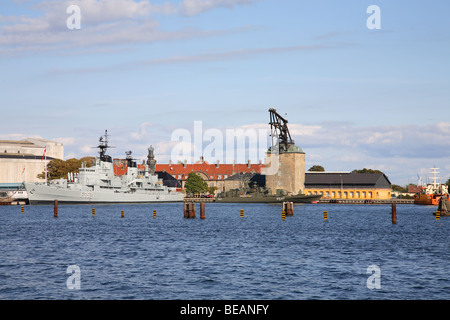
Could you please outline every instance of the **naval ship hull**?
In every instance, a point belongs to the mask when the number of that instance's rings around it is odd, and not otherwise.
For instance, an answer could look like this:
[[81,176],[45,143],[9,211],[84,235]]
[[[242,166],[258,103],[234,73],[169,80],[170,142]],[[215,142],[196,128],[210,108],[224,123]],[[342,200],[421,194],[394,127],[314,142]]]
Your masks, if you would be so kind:
[[274,195],[272,196],[248,197],[226,197],[220,198],[220,197],[215,200],[216,203],[281,203],[285,202],[302,203],[314,203],[318,201],[321,197],[321,195],[308,195],[286,196],[280,196]]
[[108,189],[102,189],[93,191],[73,190],[65,188],[50,186],[43,184],[25,183],[25,187],[28,193],[28,199],[30,204],[50,204],[57,200],[61,204],[98,204],[133,203],[144,203],[167,202],[182,202],[184,198],[183,194],[179,192],[155,194],[149,194],[142,191],[131,192],[115,191]]

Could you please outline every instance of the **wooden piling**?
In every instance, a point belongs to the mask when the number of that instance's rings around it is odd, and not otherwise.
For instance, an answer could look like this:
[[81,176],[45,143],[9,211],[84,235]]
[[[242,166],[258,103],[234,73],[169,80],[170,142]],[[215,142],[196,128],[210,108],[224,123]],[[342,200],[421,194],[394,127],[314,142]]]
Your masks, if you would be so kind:
[[24,213],[24,206],[21,206],[21,213]]
[[196,217],[195,212],[195,203],[193,202],[185,202],[184,205],[184,217],[187,218],[194,218]]
[[121,210],[121,218],[124,218],[124,210]]
[[57,218],[58,214],[58,201],[56,198],[54,201],[54,217]]
[[327,221],[327,211],[323,211],[323,216],[325,221]]
[[200,204],[200,219],[205,219],[205,204],[206,203],[202,202]]
[[436,212],[436,220],[439,221],[440,220],[440,216],[441,212],[439,210],[437,211]]
[[92,208],[92,216],[95,216],[95,208]]
[[286,216],[293,216],[294,209],[293,204],[293,202],[283,202],[282,209],[282,211],[284,211]]
[[392,224],[396,224],[397,223],[396,210],[396,204],[392,204]]
[[153,210],[153,217],[156,218],[157,214],[156,215],[156,210]]
[[240,217],[243,218],[244,216],[244,209],[240,209]]
[[282,220],[284,221],[286,216],[285,211],[286,210],[282,210]]

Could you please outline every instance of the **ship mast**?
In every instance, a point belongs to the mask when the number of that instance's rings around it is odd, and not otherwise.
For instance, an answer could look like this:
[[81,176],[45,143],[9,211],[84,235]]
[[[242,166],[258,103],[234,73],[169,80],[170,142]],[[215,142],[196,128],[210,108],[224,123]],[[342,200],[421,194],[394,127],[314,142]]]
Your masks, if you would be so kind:
[[429,173],[433,174],[433,189],[436,190],[437,190],[438,184],[438,182],[437,182],[439,178],[438,174],[441,173],[437,170],[439,170],[439,168],[433,167],[434,168],[430,168],[430,170],[433,170]]
[[96,147],[99,148],[100,160],[101,161],[108,161],[108,160],[110,157],[106,155],[106,152],[108,148],[115,148],[108,144],[109,140],[108,138],[109,136],[107,132],[107,130],[105,130],[105,134],[99,138],[99,145]]

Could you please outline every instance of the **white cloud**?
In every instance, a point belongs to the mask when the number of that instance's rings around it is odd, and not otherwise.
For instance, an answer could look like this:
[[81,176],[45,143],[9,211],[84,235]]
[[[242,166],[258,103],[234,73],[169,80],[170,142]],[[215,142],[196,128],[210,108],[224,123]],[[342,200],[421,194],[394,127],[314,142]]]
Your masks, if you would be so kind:
[[[59,49],[67,50],[86,49],[86,47],[110,45],[119,45],[160,41],[218,35],[225,31],[210,31],[194,29],[185,29],[166,31],[162,30],[159,23],[156,19],[158,14],[169,15],[185,15],[192,16],[219,7],[233,8],[237,5],[248,4],[254,2],[249,0],[228,0],[184,1],[177,6],[168,1],[161,4],[153,4],[148,0],[135,1],[131,0],[90,0],[64,1],[50,0],[35,4],[24,2],[23,6],[42,14],[36,17],[18,16],[0,16],[0,45],[5,46],[0,50],[0,54],[12,54],[25,51],[45,51]],[[67,30],[66,21],[70,15],[66,12],[68,5],[79,5],[81,13],[81,30]]]
[[355,169],[370,168],[380,170],[387,173],[393,183],[398,184],[416,183],[417,174],[427,178],[430,167],[435,165],[441,168],[441,178],[447,180],[450,170],[448,163],[450,156],[450,123],[442,122],[437,124],[427,125],[413,125],[379,126],[362,127],[354,125],[338,123],[330,123],[318,125],[313,125],[314,131],[312,135],[307,126],[303,127],[294,123],[289,126],[291,133],[296,144],[306,152],[307,167],[317,164],[324,166],[326,170],[335,171],[350,171]]
[[248,5],[254,2],[254,0],[184,0],[181,6],[180,12],[184,15],[189,16],[195,15],[207,11],[211,10],[218,7],[234,8],[235,6],[242,5]]
[[1,134],[0,136],[0,140],[26,140],[27,138],[42,139],[43,139],[42,136],[38,135],[26,135],[18,133],[13,133],[9,134]]
[[75,145],[76,143],[76,139],[72,137],[61,137],[57,138],[54,138],[51,140],[62,143],[65,146]]

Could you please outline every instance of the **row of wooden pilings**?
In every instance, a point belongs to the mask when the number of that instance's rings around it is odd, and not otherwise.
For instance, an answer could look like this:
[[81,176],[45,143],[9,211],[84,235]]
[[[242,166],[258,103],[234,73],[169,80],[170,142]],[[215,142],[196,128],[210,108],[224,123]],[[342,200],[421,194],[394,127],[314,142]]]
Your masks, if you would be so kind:
[[[196,218],[196,213],[195,202],[184,202],[184,218]],[[293,216],[294,210],[293,202],[283,202],[282,207],[282,219],[284,220],[286,216]],[[392,224],[397,224],[397,217],[396,204],[392,204]],[[205,203],[201,201],[200,206],[200,219],[205,219]],[[57,218],[58,214],[58,200],[54,200],[54,217]],[[439,210],[435,212],[436,220],[439,221],[440,219],[441,213]],[[326,222],[328,218],[327,211],[323,211],[323,217]],[[243,218],[244,216],[244,211],[242,208],[240,211],[240,217]],[[92,215],[95,216],[95,208],[92,208]],[[124,210],[121,210],[121,217],[124,218]],[[156,218],[156,210],[153,210],[153,217]],[[24,213],[24,206],[21,206],[21,213]]]

